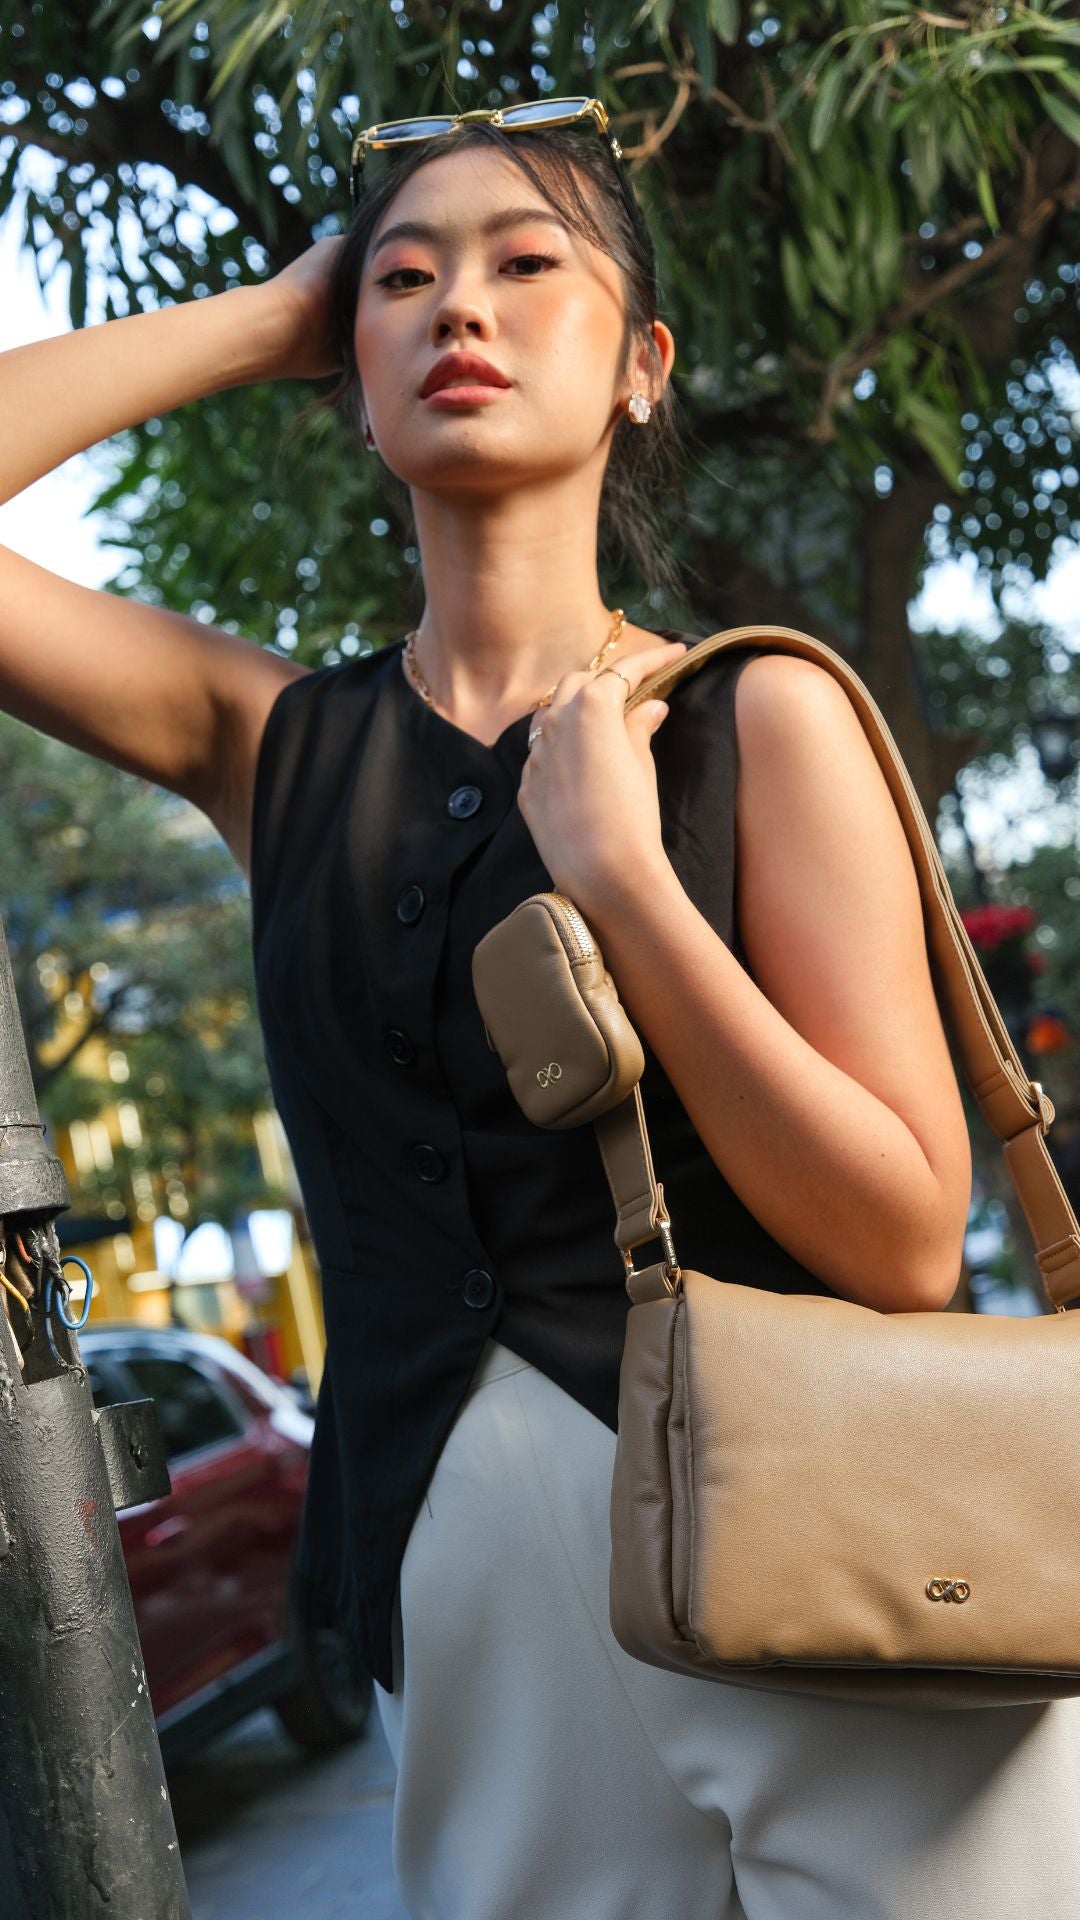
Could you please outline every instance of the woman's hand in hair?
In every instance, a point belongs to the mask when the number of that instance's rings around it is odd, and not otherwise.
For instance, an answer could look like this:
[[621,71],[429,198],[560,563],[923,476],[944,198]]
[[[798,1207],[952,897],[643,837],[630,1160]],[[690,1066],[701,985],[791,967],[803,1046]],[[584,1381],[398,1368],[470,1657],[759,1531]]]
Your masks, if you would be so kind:
[[548,708],[538,710],[534,722],[544,729],[526,757],[517,803],[554,885],[571,897],[587,917],[591,905],[610,906],[668,862],[661,835],[661,819],[651,738],[669,711],[665,701],[644,701],[626,715],[624,705],[640,683],[687,651],[684,642],[667,642],[623,653],[614,663],[619,673],[576,671],[563,676]]
[[257,289],[263,306],[269,377],[318,379],[339,371],[341,362],[331,336],[330,290],[333,267],[344,236],[322,237]]

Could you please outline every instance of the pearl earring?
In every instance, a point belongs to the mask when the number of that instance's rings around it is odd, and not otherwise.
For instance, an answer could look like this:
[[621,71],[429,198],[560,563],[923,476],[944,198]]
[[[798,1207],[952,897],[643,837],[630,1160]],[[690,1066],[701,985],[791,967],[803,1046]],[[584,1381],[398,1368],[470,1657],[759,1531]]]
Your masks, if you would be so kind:
[[649,420],[652,410],[651,405],[645,393],[640,390],[633,390],[628,403],[628,412],[631,419],[635,424],[643,425]]

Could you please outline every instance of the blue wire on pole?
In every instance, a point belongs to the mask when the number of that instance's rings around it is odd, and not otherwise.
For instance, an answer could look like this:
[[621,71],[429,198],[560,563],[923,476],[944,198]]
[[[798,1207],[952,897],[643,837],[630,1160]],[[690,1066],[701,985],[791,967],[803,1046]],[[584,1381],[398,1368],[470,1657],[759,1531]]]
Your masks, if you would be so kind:
[[59,1364],[63,1362],[54,1342],[51,1325],[53,1311],[68,1330],[81,1331],[87,1323],[93,1292],[93,1279],[90,1269],[79,1256],[69,1255],[61,1257],[60,1265],[75,1264],[82,1270],[86,1284],[80,1317],[70,1318],[68,1314],[69,1287],[65,1277],[50,1275],[46,1282],[44,1298],[44,1315],[46,1335],[54,1358]]

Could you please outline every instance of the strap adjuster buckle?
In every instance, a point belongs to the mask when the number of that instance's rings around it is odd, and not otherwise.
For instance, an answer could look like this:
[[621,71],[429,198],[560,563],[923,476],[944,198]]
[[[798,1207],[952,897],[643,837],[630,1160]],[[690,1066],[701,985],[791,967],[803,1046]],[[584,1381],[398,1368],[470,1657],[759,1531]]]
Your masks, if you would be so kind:
[[1039,1111],[1039,1125],[1041,1134],[1045,1136],[1055,1116],[1055,1108],[1049,1096],[1045,1093],[1041,1082],[1037,1080],[1029,1080],[1029,1090],[1034,1095]]
[[[681,1270],[678,1263],[671,1231],[670,1218],[665,1211],[656,1222],[656,1237],[659,1237],[664,1248],[665,1260],[664,1264],[667,1275],[673,1281],[677,1279]],[[634,1266],[632,1252],[622,1248],[627,1280],[635,1276],[636,1270]]]

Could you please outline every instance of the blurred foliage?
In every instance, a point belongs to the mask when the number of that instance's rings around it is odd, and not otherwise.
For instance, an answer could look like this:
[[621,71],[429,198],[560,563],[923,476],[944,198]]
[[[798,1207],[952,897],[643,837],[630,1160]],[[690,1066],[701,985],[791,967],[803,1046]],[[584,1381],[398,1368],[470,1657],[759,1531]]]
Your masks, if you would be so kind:
[[[1080,879],[1074,846],[1046,846],[1038,848],[1029,859],[1010,869],[1010,899],[1031,906],[1038,917],[1042,951],[1046,964],[1036,983],[1032,998],[1035,1006],[1059,1010],[1072,1037],[1069,1064],[1075,1077],[1077,1071],[1076,1052],[1080,1045]],[[1074,1077],[1072,1095],[1074,1102],[1080,1089]]]
[[[0,1],[0,214],[23,195],[25,240],[44,280],[67,265],[74,324],[261,281],[348,217],[347,164],[353,134],[376,119],[585,91],[605,99],[658,244],[665,313],[679,342],[675,376],[690,437],[690,510],[676,537],[687,571],[687,603],[646,602],[636,581],[604,582],[635,619],[705,628],[768,619],[810,629],[851,659],[887,716],[932,821],[959,768],[1008,765],[1044,704],[1080,713],[1078,659],[1049,628],[1018,618],[1009,591],[1044,576],[1063,541],[1080,537],[1080,390],[1074,361],[1080,276],[1080,25],[1073,0],[912,7],[899,0],[650,0],[572,6],[565,0],[363,0],[347,9],[310,0],[288,7],[247,0],[109,0],[60,8]],[[104,499],[124,558],[114,590],[194,612],[319,665],[395,636],[415,615],[419,555],[393,538],[371,466],[329,415],[288,434],[307,389],[287,383],[226,392],[132,427],[109,445]],[[1000,638],[910,632],[906,608],[929,561],[970,551],[1004,618]],[[1068,950],[1080,918],[1074,897],[1048,887],[1038,903]],[[1050,852],[1033,860],[1023,884],[1056,872]],[[1075,773],[1057,802],[1075,814]]]
[[[3,4],[0,13],[4,116],[15,133],[0,190],[0,212],[16,191],[20,146],[35,142],[57,157],[57,179],[27,188],[26,237],[44,277],[69,262],[74,323],[88,318],[89,259],[107,275],[103,316],[260,279],[347,218],[347,150],[355,129],[380,117],[585,90],[605,97],[658,239],[666,309],[680,345],[677,378],[694,435],[693,512],[683,540],[698,608],[723,610],[725,555],[800,601],[804,620],[857,655],[865,596],[859,561],[861,524],[884,510],[894,478],[912,472],[950,505],[950,547],[975,549],[996,591],[1028,570],[1044,573],[1057,537],[1076,532],[1076,422],[1059,397],[1076,326],[1080,177],[1080,29],[1071,0],[917,9],[892,0],[697,1],[524,6],[512,0],[269,7],[247,0],[105,0],[95,9]],[[401,628],[405,567],[380,537],[375,479],[334,422],[322,422],[306,463],[280,449],[295,390],[229,392],[122,435],[112,501],[133,496],[120,527],[133,551],[119,586],[188,609],[197,602],[266,642],[283,636],[301,657],[322,661],[354,624],[376,638]],[[906,555],[909,592],[921,554]]]
[[[5,797],[5,832],[0,842],[0,900],[31,1065],[43,1112],[54,1126],[94,1118],[115,1100],[132,1101],[141,1115],[143,1142],[132,1149],[113,1149],[116,1166],[83,1180],[84,1197],[131,1208],[149,1180],[164,1212],[175,1165],[199,1211],[185,1226],[266,1202],[268,1194],[251,1141],[250,1116],[272,1105],[254,1001],[247,899],[241,876],[207,821],[186,803],[0,715],[0,787]],[[112,1077],[93,1071],[93,1041],[104,1049]]]

